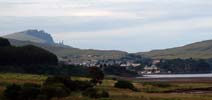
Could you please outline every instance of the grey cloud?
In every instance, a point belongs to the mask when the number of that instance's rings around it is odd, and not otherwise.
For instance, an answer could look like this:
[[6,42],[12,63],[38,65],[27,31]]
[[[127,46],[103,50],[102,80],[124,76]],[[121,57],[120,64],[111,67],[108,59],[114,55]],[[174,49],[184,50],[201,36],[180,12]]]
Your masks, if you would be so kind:
[[[212,0],[0,0],[0,33],[10,33],[27,29],[43,29],[50,33],[57,34],[55,38],[59,40],[63,39],[64,36],[60,36],[61,33],[67,33],[65,41],[71,45],[82,48],[86,48],[119,49],[133,51],[149,50],[156,48],[164,48],[172,46],[176,46],[205,39],[210,39],[212,32],[211,28],[212,24],[210,24],[212,16],[211,10],[212,8]],[[103,37],[106,35],[98,35],[98,37],[89,38],[85,36],[89,33],[102,34],[111,34],[107,37]],[[69,34],[76,34],[81,33],[76,39]],[[150,43],[155,39],[162,40],[157,43]],[[121,42],[128,46],[117,47]],[[103,12],[109,13],[102,16],[97,16]],[[113,44],[111,45],[99,45],[103,43]],[[118,34],[115,32],[119,32],[118,36],[112,34]],[[122,31],[124,35],[119,35]],[[72,43],[70,40],[77,41]],[[36,17],[36,15],[40,15],[40,17]],[[157,36],[157,34],[162,35],[163,36]],[[168,37],[170,39],[163,39]],[[87,45],[88,42],[91,45]],[[200,26],[196,26],[200,24]],[[150,44],[152,45],[145,45]]]

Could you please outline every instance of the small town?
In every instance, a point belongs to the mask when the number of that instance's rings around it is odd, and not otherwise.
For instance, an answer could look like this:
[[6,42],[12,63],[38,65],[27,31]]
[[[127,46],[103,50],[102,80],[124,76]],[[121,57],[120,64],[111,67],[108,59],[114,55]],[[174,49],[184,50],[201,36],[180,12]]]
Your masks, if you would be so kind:
[[[139,74],[139,75],[150,74],[160,74],[161,72],[159,67],[157,67],[157,64],[161,62],[161,60],[155,59],[157,60],[152,60],[149,65],[144,65],[141,63],[135,63],[135,61],[131,60],[126,60],[128,61],[124,60],[125,61],[119,60],[89,60],[80,62],[76,62],[72,61],[67,58],[60,58],[60,62],[67,65],[77,65],[89,67],[100,67],[115,66],[122,67],[126,69],[127,70],[133,71]],[[142,67],[142,69],[140,70],[135,70],[136,67]],[[171,73],[170,71],[169,74]]]

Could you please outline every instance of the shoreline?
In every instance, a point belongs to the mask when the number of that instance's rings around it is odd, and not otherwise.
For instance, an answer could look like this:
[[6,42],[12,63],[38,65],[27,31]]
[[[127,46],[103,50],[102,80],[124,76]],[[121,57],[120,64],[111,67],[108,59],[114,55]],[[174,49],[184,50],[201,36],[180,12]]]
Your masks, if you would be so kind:
[[212,78],[212,73],[205,73],[203,74],[153,74],[145,75],[138,77],[135,78],[204,78],[209,77],[207,78]]
[[141,81],[154,82],[212,82],[212,73],[207,73],[209,74],[168,74],[152,75],[146,75],[139,77],[135,77],[135,80]]
[[198,77],[192,77],[190,78],[135,78],[134,80],[142,82],[187,82],[192,83],[190,82],[195,83],[201,82],[206,83],[211,83],[212,82],[212,78],[210,77],[200,77],[202,78]]

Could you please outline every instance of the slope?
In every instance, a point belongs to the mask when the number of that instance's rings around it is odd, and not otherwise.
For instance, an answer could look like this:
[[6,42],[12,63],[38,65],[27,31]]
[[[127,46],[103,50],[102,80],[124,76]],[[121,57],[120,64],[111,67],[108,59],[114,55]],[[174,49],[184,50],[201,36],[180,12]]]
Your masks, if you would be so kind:
[[205,41],[198,42],[191,44],[180,47],[173,48],[161,50],[155,50],[148,52],[140,52],[136,54],[142,55],[153,58],[158,59],[162,58],[165,59],[184,58],[182,59],[189,58],[200,58],[205,59],[212,58],[212,40],[209,40]]

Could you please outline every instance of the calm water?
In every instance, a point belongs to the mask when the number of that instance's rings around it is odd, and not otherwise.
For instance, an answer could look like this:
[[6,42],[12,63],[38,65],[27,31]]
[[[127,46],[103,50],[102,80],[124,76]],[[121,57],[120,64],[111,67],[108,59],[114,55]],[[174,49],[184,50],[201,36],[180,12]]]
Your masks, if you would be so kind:
[[210,74],[167,74],[153,75],[145,75],[142,77],[137,77],[140,78],[200,78],[203,77],[201,78],[206,77],[210,78],[211,77],[212,79],[212,73],[208,73]]

